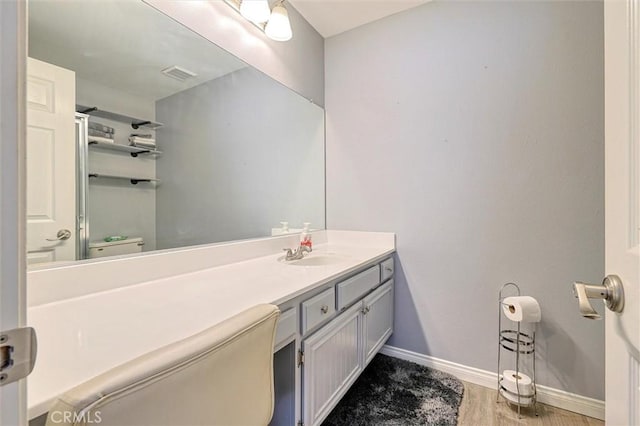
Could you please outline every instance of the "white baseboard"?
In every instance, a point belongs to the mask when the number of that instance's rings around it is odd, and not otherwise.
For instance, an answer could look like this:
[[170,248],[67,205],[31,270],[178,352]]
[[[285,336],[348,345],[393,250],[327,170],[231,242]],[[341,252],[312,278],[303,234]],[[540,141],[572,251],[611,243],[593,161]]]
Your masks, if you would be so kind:
[[[497,383],[497,373],[463,365],[391,346],[386,345],[381,349],[380,353],[393,357],[409,361],[451,374],[464,381],[490,388],[496,389]],[[537,385],[538,401],[542,403],[598,419],[604,420],[605,414],[605,405],[604,401],[591,398],[545,386]]]

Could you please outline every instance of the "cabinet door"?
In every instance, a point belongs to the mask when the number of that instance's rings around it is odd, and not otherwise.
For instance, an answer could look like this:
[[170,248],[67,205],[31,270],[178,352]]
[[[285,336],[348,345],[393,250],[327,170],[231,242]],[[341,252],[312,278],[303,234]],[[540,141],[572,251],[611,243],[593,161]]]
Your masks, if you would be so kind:
[[304,424],[311,426],[320,424],[329,413],[359,375],[363,368],[361,360],[362,350],[360,340],[362,325],[361,303],[357,303],[302,342],[304,354],[303,375]]
[[364,299],[364,306],[363,311],[364,322],[363,329],[365,353],[365,366],[368,364],[393,332],[393,280],[390,280],[381,286]]

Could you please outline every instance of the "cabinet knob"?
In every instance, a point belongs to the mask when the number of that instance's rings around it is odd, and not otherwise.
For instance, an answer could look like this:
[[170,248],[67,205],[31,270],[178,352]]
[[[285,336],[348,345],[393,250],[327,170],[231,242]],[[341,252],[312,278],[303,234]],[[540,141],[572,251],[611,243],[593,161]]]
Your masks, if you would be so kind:
[[368,314],[369,310],[370,312],[370,308],[369,306],[365,306],[367,307],[363,308],[362,312],[364,315]]
[[394,270],[390,267],[385,267],[385,271],[388,272],[392,273],[393,271]]
[[328,309],[329,309],[327,305],[323,305],[320,310],[324,314],[328,313]]

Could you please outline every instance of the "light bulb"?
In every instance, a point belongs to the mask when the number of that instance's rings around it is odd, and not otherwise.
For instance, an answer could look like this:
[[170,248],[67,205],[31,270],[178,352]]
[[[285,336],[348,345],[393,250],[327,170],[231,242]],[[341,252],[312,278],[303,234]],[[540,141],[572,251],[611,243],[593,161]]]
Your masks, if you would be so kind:
[[277,41],[289,41],[292,37],[292,31],[287,11],[285,7],[280,3],[273,8],[269,19],[265,28],[265,34],[270,38]]
[[243,17],[254,23],[259,24],[263,23],[268,21],[270,16],[270,9],[269,5],[268,0],[242,0],[240,6],[240,11]]

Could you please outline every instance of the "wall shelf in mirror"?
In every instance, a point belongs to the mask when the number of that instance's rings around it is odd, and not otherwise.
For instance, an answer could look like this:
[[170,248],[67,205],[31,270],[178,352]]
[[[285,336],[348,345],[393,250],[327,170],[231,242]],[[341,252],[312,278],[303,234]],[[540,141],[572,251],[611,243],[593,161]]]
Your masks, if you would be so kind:
[[139,183],[160,183],[159,179],[153,178],[139,177],[116,175],[105,174],[99,173],[89,173],[88,178],[103,179],[128,180],[132,185],[136,185]]
[[129,153],[132,157],[136,157],[139,155],[145,155],[158,156],[162,154],[162,151],[146,148],[135,146],[112,143],[90,140],[88,143],[89,147],[96,148],[107,150]]
[[134,130],[143,127],[153,129],[157,129],[163,126],[163,124],[149,120],[141,119],[121,114],[103,110],[95,106],[88,106],[77,104],[76,109],[77,112],[114,121],[129,123]]

